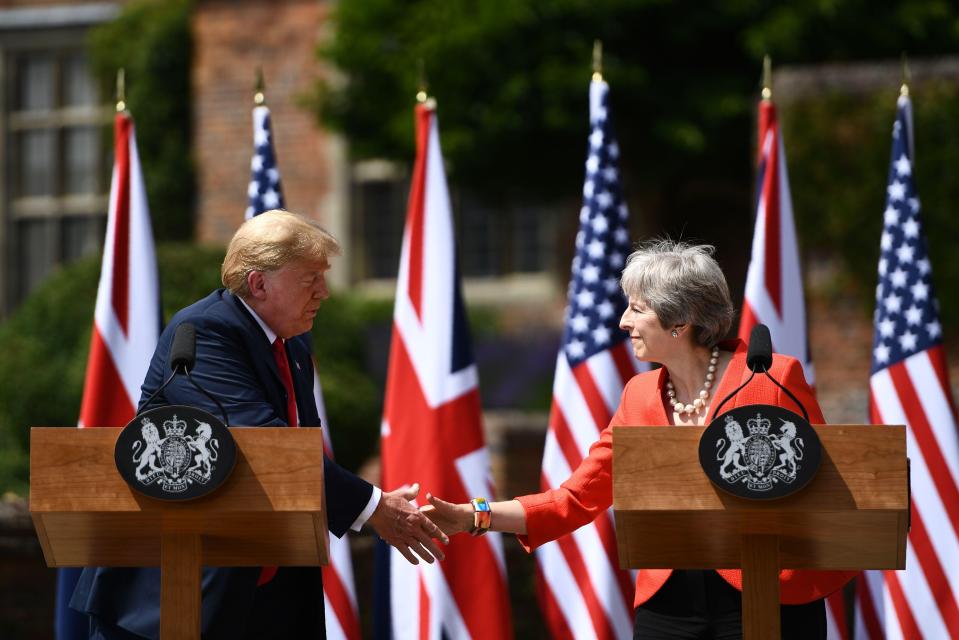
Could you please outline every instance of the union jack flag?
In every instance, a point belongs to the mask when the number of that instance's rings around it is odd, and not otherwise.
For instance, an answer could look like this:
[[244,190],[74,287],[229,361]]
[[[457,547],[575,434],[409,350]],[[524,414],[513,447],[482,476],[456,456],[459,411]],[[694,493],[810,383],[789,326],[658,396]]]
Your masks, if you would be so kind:
[[911,463],[911,529],[907,540],[906,571],[867,572],[857,585],[856,638],[959,638],[959,441],[955,408],[949,385],[943,339],[919,201],[914,180],[912,110],[908,95],[900,96],[895,120],[878,273],[870,387],[869,419],[875,424],[904,424],[907,428],[907,446]]
[[[759,104],[759,154],[757,166],[756,207],[755,227],[738,337],[747,342],[753,327],[761,322],[769,328],[773,346],[777,352],[794,357],[802,363],[809,385],[814,385],[814,374],[808,341],[802,277],[784,146],[775,106],[771,99],[765,98]],[[843,591],[838,591],[827,598],[827,630],[829,639],[844,640],[849,637],[847,626]]]
[[[329,565],[322,567],[326,629],[327,637],[332,640],[359,640],[361,635],[349,540],[347,536],[340,538],[329,536]],[[270,109],[261,104],[253,109],[254,154],[251,161],[251,181],[248,189],[249,203],[245,217],[249,219],[266,211],[284,207],[282,188],[272,140]],[[314,399],[323,429],[324,450],[328,458],[333,459],[333,451],[317,365],[314,359]]]
[[[618,167],[619,149],[613,134],[608,102],[609,86],[604,80],[593,80],[590,87],[590,126],[580,223],[576,238],[562,343],[557,359],[541,479],[542,490],[558,488],[580,464],[615,412],[625,383],[640,370],[640,363],[633,357],[627,334],[618,328],[619,319],[627,304],[618,282],[631,246],[627,226],[628,210],[623,198]],[[619,569],[612,510],[608,511],[590,524],[536,550],[538,597],[553,638],[632,638],[633,582],[629,572]]]
[[[493,493],[488,454],[483,435],[478,380],[456,265],[453,224],[434,107],[430,101],[416,106],[416,156],[398,275],[381,440],[382,485],[385,492],[420,481],[422,504],[427,491],[458,504]],[[376,575],[380,589],[377,626],[391,638],[505,638],[513,635],[501,535],[492,533],[481,537],[455,536],[445,550],[446,561],[412,566],[395,548],[381,553]]]
[[[128,112],[115,115],[114,167],[112,175],[106,235],[79,421],[79,427],[121,427],[134,418],[142,384],[159,337],[161,325],[159,283],[150,215],[137,147],[134,121]],[[58,572],[56,611],[56,636],[61,640],[89,637],[89,620],[68,607],[81,569],[65,569]]]
[[738,337],[748,342],[752,327],[760,323],[769,327],[774,349],[779,353],[795,357],[802,363],[807,382],[814,385],[814,376],[808,344],[802,277],[785,152],[775,106],[771,100],[763,99],[759,108],[759,153],[757,173],[757,194],[755,227]]

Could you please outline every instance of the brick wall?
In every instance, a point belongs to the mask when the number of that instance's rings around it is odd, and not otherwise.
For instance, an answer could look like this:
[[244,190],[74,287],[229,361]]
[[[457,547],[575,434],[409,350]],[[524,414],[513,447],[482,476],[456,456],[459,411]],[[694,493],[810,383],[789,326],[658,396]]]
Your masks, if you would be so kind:
[[314,53],[329,10],[329,3],[312,0],[279,0],[272,2],[245,0],[202,0],[196,3],[192,24],[195,47],[193,76],[195,156],[198,182],[197,238],[200,242],[225,244],[244,218],[252,148],[252,116],[255,70],[261,66],[266,80],[266,96],[273,118],[274,139],[287,208],[318,218],[331,194],[334,168],[330,158],[331,137],[316,126],[314,116],[297,104],[321,72]]

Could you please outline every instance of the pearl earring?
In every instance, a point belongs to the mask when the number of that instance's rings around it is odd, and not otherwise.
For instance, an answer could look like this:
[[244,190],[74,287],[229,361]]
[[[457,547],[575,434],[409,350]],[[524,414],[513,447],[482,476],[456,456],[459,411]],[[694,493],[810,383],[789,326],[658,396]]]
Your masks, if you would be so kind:
[[680,336],[679,335],[678,331],[674,329],[671,333],[672,337],[676,338]]

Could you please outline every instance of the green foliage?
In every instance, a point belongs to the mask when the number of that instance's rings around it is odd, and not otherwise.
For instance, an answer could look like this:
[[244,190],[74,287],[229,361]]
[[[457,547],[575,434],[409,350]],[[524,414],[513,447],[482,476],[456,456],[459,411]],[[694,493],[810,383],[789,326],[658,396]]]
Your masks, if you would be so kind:
[[27,456],[30,426],[75,425],[77,421],[96,292],[99,264],[95,259],[85,259],[53,275],[30,296],[0,328],[0,353],[5,354],[0,364],[0,492],[11,490],[25,495],[28,478]]
[[349,469],[356,470],[378,447],[382,414],[383,382],[373,374],[377,354],[371,352],[373,345],[383,342],[373,338],[386,336],[387,341],[391,330],[392,301],[372,301],[339,293],[326,301],[317,316],[313,331],[315,357],[321,380],[336,462]]
[[[0,328],[0,416],[0,494],[8,489],[25,495],[28,479],[27,456],[30,426],[71,426],[77,423],[85,374],[100,263],[99,258],[87,258],[54,273]],[[338,462],[354,470],[376,449],[382,408],[381,385],[368,374],[371,357],[368,348],[370,331],[389,331],[391,307],[388,302],[370,302],[339,294],[325,303],[314,329],[315,349],[323,384],[334,447]],[[176,311],[202,297],[219,285],[219,267],[223,257],[222,250],[170,243],[158,248],[164,319],[169,319]]]
[[[438,98],[445,156],[451,167],[453,180],[487,196],[521,194],[576,195],[581,179],[588,105],[587,95],[593,39],[600,38],[605,42],[605,74],[611,81],[621,139],[635,139],[629,158],[652,181],[691,162],[707,162],[718,150],[706,144],[732,117],[744,125],[749,117],[752,76],[741,72],[750,65],[741,48],[720,46],[725,35],[721,24],[710,26],[694,17],[702,12],[717,20],[722,14],[699,4],[668,30],[657,16],[671,13],[662,2],[496,0],[480,3],[457,0],[422,0],[400,4],[376,0],[357,0],[337,5],[335,34],[320,52],[349,75],[343,86],[322,86],[318,108],[325,122],[347,133],[355,157],[380,156],[406,160],[412,156],[412,99],[417,83],[417,60],[423,59],[431,93]],[[749,138],[731,140],[745,157]],[[648,162],[667,146],[676,152]],[[676,45],[666,53],[663,40],[672,37]],[[709,57],[698,53],[710,47]]]
[[[622,155],[623,182],[637,238],[663,233],[714,243],[734,289],[739,289],[748,259],[752,225],[755,116],[763,54],[770,54],[775,66],[830,62],[898,59],[902,51],[919,58],[953,53],[959,32],[959,5],[941,0],[683,0],[490,0],[478,3],[465,0],[352,0],[335,5],[333,34],[319,49],[320,56],[344,74],[319,85],[315,107],[322,121],[347,135],[354,158],[384,157],[407,163],[413,156],[413,97],[418,84],[418,60],[423,60],[431,94],[437,97],[444,152],[452,184],[488,201],[576,202],[580,196],[588,108],[587,91],[594,38],[604,43],[604,69]],[[786,139],[804,248],[818,255],[843,255],[847,281],[854,278],[862,290],[873,286],[894,100],[814,95],[797,115],[781,110],[790,127]],[[944,244],[955,236],[954,181],[948,173],[955,166],[957,105],[944,85],[918,97],[916,119],[919,186],[930,231],[937,282],[953,282],[959,265]],[[959,327],[955,306],[942,295],[946,320]]]
[[192,57],[192,42],[189,19],[193,2],[189,0],[134,0],[125,4],[118,18],[91,30],[88,46],[94,72],[101,84],[104,95],[114,96],[117,70],[124,67],[126,75],[126,103],[137,124],[137,140],[150,207],[163,215],[152,216],[157,240],[184,240],[192,237],[193,225],[192,215],[195,192],[194,168],[191,153],[191,110],[190,68]]
[[[782,110],[784,137],[787,146],[794,207],[802,244],[814,256],[835,254],[842,262],[846,278],[834,284],[837,290],[854,290],[872,308],[881,233],[891,146],[891,128],[895,117],[896,93],[892,91],[866,96],[818,95]],[[959,182],[955,178],[955,167],[959,166],[959,87],[948,81],[932,81],[913,87],[915,178],[922,205],[923,223],[927,232],[934,277],[944,325],[959,328],[959,299],[947,285],[959,281],[959,255],[954,250],[955,239],[959,237],[959,219],[956,215],[956,204],[959,200]]]
[[[438,98],[445,154],[455,183],[468,186],[488,198],[519,193],[555,198],[578,193],[588,109],[586,93],[594,38],[604,41],[604,75],[610,82],[619,135],[631,184],[654,185],[664,197],[696,180],[734,179],[748,184],[752,154],[749,149],[755,93],[763,54],[770,53],[777,64],[897,56],[902,50],[920,55],[951,51],[959,28],[959,9],[941,0],[789,2],[766,0],[665,2],[661,0],[491,0],[479,3],[462,0],[416,0],[399,4],[385,0],[352,0],[335,6],[333,36],[321,46],[320,55],[346,73],[346,81],[320,84],[317,109],[323,121],[347,134],[354,156],[408,160],[413,152],[411,105],[418,82],[418,60],[424,61],[430,92]],[[670,205],[681,208],[681,196]]]

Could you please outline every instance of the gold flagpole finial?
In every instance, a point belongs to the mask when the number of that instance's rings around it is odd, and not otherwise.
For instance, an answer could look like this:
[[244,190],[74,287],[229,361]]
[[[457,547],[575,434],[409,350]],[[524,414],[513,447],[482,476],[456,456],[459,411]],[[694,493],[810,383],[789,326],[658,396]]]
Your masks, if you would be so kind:
[[594,81],[603,81],[602,68],[602,40],[596,39],[593,44],[592,65],[593,70],[592,79]]
[[425,69],[425,64],[423,58],[419,58],[417,62],[418,76],[418,89],[416,95],[417,102],[424,103],[428,100],[427,83]]
[[120,68],[117,73],[116,84],[116,109],[117,113],[121,113],[126,110],[125,95],[125,72],[124,68]]
[[263,72],[261,67],[257,67],[255,75],[254,100],[254,104],[257,106],[262,106],[266,104],[265,93],[265,84]]
[[902,60],[902,83],[900,89],[900,95],[903,97],[909,97],[909,85],[911,82],[911,71],[909,67],[907,56],[904,51],[901,58]]
[[763,73],[762,84],[763,86],[761,94],[763,100],[771,100],[772,96],[772,78],[771,59],[768,54],[764,56],[763,65]]

